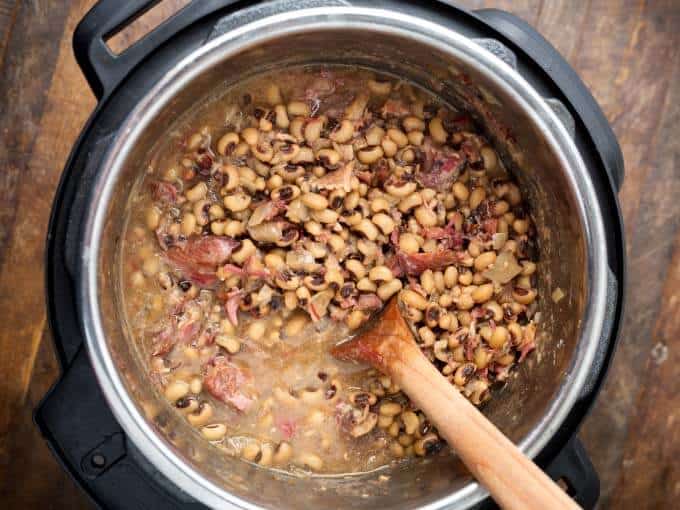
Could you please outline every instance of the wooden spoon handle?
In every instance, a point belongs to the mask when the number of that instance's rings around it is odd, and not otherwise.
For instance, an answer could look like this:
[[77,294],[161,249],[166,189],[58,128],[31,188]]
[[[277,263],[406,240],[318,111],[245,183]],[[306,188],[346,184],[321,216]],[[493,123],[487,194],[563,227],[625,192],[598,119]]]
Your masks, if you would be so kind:
[[390,362],[390,375],[411,399],[426,415],[476,478],[488,489],[496,502],[504,509],[512,510],[579,509],[578,505],[508,439],[473,405],[451,385],[425,357],[413,342],[400,342],[400,356]]

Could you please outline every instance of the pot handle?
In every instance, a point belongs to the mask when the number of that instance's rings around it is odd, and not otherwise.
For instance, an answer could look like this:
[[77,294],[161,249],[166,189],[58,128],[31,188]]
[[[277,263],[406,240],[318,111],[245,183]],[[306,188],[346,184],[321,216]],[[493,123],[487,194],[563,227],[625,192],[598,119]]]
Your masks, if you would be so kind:
[[573,437],[553,461],[548,465],[546,472],[552,479],[565,484],[567,493],[585,510],[590,510],[594,509],[600,495],[600,482],[599,477],[582,443],[577,437]]
[[475,16],[498,32],[506,39],[533,60],[554,82],[575,112],[594,141],[595,149],[604,165],[613,188],[618,191],[624,179],[624,165],[623,156],[614,132],[601,109],[586,86],[572,68],[553,46],[525,21],[507,12],[496,9],[480,9],[472,12]]
[[155,49],[180,31],[204,16],[224,7],[234,4],[238,0],[202,0],[192,2],[174,14],[123,52],[117,55],[112,52],[106,44],[106,40],[152,8],[162,0],[100,0],[97,4],[88,12],[78,25],[73,36],[73,47],[76,59],[92,90],[98,99],[105,97],[117,86],[128,73]]
[[133,443],[127,438],[112,413],[98,384],[85,349],[81,347],[72,363],[40,403],[34,413],[34,420],[48,446],[62,466],[98,507],[107,509],[184,510],[208,510],[204,506],[183,492],[151,466],[136,450]]

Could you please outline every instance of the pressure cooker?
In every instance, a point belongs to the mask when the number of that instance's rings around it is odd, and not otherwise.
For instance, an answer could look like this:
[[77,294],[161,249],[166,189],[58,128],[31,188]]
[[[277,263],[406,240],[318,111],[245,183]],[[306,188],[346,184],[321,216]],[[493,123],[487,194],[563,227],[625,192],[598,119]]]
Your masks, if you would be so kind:
[[[68,159],[54,202],[47,242],[47,295],[49,318],[63,374],[35,411],[35,419],[52,451],[80,487],[102,508],[447,508],[489,508],[494,502],[452,456],[428,459],[380,473],[336,477],[288,475],[215,454],[209,444],[187,440],[186,423],[176,414],[159,411],[158,396],[130,346],[119,312],[118,250],[127,199],[152,145],[175,120],[220,88],[262,72],[309,64],[350,64],[411,80],[470,114],[490,138],[526,193],[539,237],[539,259],[547,280],[541,286],[542,342],[541,363],[525,363],[503,394],[484,407],[485,414],[587,509],[596,505],[600,481],[575,433],[596,399],[615,347],[622,316],[624,280],[624,238],[617,196],[624,174],[622,153],[608,122],[581,80],[550,44],[521,19],[500,10],[467,11],[445,1],[411,2],[392,0],[271,0],[267,1],[195,0],[119,55],[112,54],[105,41],[158,2],[153,0],[100,0],[78,25],[73,41],[77,61],[99,101]],[[567,296],[558,304],[549,297],[556,286]]]

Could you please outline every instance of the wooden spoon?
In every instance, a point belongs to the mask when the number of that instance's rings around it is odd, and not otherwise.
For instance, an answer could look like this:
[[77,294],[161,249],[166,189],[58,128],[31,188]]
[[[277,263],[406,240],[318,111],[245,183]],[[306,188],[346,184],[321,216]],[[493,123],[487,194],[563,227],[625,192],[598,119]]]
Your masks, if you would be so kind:
[[334,347],[331,352],[336,358],[346,361],[357,361],[369,364],[392,378],[435,426],[478,481],[488,489],[496,502],[504,509],[514,510],[579,509],[578,505],[537,466],[527,457],[444,377],[423,354],[415,342],[411,330],[403,318],[396,297],[387,304],[383,313],[356,336]]

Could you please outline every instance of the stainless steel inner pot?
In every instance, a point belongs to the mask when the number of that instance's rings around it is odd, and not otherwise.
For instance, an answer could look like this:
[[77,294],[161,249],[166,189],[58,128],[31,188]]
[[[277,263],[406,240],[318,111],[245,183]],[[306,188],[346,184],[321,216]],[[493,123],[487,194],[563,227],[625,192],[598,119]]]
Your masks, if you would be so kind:
[[[568,133],[546,103],[515,71],[472,41],[440,25],[397,12],[355,7],[324,7],[277,13],[234,29],[182,60],[140,101],[117,134],[97,177],[82,231],[83,251],[79,264],[81,313],[91,360],[107,400],[131,441],[148,461],[186,493],[209,506],[223,508],[444,508],[466,508],[485,497],[487,492],[470,478],[453,457],[428,459],[403,468],[358,476],[299,478],[259,468],[237,459],[226,458],[205,442],[164,403],[145,376],[144,364],[126,336],[119,310],[118,245],[129,191],[144,169],[150,148],[169,125],[193,106],[233,82],[262,71],[310,63],[356,64],[404,77],[471,111],[486,129],[528,195],[540,238],[541,296],[540,348],[520,368],[517,378],[504,387],[483,411],[530,456],[535,456],[555,432],[578,399],[592,363],[603,326],[606,291],[606,251],[601,214],[587,170]],[[558,286],[567,296],[556,305],[549,295]]]

